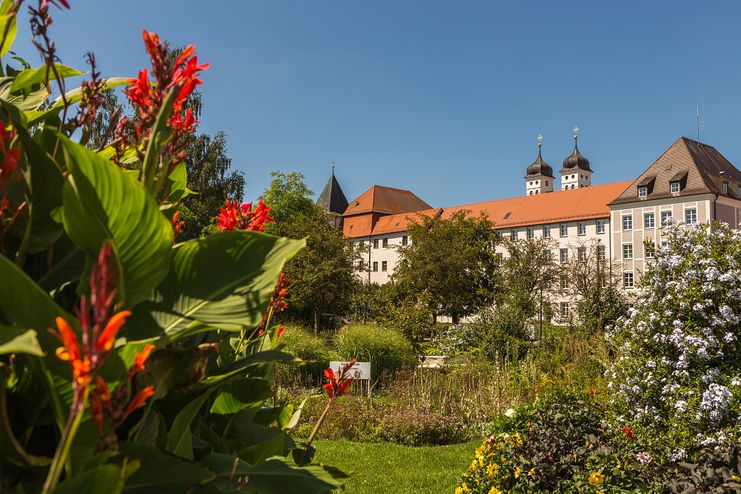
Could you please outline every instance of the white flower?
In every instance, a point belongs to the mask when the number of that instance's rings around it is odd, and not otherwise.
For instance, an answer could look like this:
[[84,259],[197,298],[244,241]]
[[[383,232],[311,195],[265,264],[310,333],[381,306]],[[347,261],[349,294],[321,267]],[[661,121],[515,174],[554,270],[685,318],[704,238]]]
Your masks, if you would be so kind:
[[504,413],[505,416],[509,418],[512,418],[516,415],[516,411],[512,408],[508,408]]

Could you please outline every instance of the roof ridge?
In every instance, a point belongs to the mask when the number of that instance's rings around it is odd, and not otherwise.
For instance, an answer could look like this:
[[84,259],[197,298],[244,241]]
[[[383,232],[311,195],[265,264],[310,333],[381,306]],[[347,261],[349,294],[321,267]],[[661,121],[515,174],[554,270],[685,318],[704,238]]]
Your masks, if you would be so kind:
[[682,143],[683,143],[691,159],[691,162],[695,169],[698,174],[708,190],[711,191],[715,190],[715,185],[708,181],[709,177],[702,171],[698,165],[697,158],[695,154],[689,145],[688,141],[695,143],[699,143],[683,136],[681,136]]

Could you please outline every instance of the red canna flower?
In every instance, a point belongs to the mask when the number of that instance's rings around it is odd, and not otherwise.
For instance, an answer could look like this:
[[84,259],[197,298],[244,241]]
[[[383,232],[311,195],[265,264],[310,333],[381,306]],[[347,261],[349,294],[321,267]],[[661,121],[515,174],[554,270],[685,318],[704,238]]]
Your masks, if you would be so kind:
[[231,201],[227,200],[224,208],[220,208],[220,214],[216,217],[219,224],[217,228],[221,231],[245,230],[263,232],[265,227],[265,223],[275,221],[269,215],[269,208],[261,199],[253,211],[252,207],[252,203],[244,203],[238,206],[236,201]]
[[277,331],[277,337],[278,339],[282,337],[285,331],[285,327],[284,326],[280,326]]
[[61,360],[68,361],[76,360],[80,358],[80,351],[76,335],[66,321],[60,317],[56,317],[55,320],[59,331],[58,336],[64,346],[57,348],[56,353],[57,357]]
[[622,429],[623,432],[629,441],[632,441],[634,438],[634,434],[633,429],[627,426],[624,426]]
[[185,221],[184,220],[180,220],[180,211],[176,211],[171,220],[171,224],[173,228],[174,235],[174,239],[176,238],[184,225]]
[[68,10],[72,8],[67,0],[47,0],[51,3],[58,8],[61,9],[64,7]]
[[339,377],[336,377],[332,369],[330,368],[325,369],[324,376],[328,382],[323,385],[322,388],[327,390],[330,401],[345,394],[348,387],[352,383],[353,379],[347,376],[348,372],[357,361],[354,359],[342,366],[339,370]]
[[147,386],[138,392],[131,401],[128,406],[124,414],[124,418],[128,417],[131,413],[145,404],[146,400],[156,393],[153,386]]
[[151,344],[148,344],[138,353],[136,355],[133,363],[129,371],[129,380],[136,374],[144,370],[146,361],[147,361],[151,353],[155,348],[155,345]]
[[128,317],[131,315],[131,311],[121,311],[111,317],[96,343],[96,349],[106,352],[110,351],[114,344],[116,335],[119,330],[123,325]]
[[594,389],[589,389],[588,391],[587,389],[587,394],[591,396],[594,396],[596,392]]

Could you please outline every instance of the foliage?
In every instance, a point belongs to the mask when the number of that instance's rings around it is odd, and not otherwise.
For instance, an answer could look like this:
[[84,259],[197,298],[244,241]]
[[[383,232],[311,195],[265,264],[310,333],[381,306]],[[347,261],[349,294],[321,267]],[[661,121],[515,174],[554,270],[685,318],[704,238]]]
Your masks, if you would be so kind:
[[286,324],[284,334],[281,341],[283,351],[307,362],[303,365],[296,367],[280,366],[276,379],[282,387],[292,387],[296,385],[307,387],[315,387],[320,384],[323,370],[327,367],[329,361],[340,359],[335,351],[331,349],[324,338],[315,335],[298,324]]
[[399,285],[400,293],[406,298],[413,298],[412,303],[423,301],[433,316],[448,315],[456,322],[461,318],[475,313],[492,302],[496,286],[497,258],[494,250],[497,237],[490,220],[484,215],[476,217],[462,211],[454,214],[449,218],[421,216],[408,228],[411,241],[407,246],[399,248],[400,260],[392,279]]
[[[279,349],[280,330],[270,323],[284,293],[274,290],[284,263],[300,250],[305,242],[248,231],[223,232],[174,244],[172,219],[187,192],[186,141],[197,125],[187,102],[207,65],[199,64],[194,47],[186,47],[174,61],[157,35],[144,31],[144,41],[152,62],[153,82],[145,69],[134,79],[100,79],[95,67],[81,88],[66,91],[65,83],[81,72],[58,64],[54,44],[48,39],[51,6],[68,3],[40,1],[31,11],[34,34],[46,66],[6,70],[0,94],[0,375],[0,488],[4,492],[132,492],[136,491],[305,493],[327,492],[338,485],[320,466],[298,467],[289,457],[296,445],[285,430],[298,418],[292,405],[275,406],[272,389],[276,363],[294,360]],[[123,83],[137,118],[100,134],[116,137],[94,151],[72,138],[88,138],[104,89]],[[18,4],[5,0],[0,6],[0,28],[14,34]],[[64,95],[50,102],[51,83]],[[74,118],[67,110],[79,102]]]
[[287,264],[285,272],[291,283],[291,315],[301,316],[310,321],[315,331],[319,330],[321,315],[329,311],[340,313],[346,309],[355,283],[353,271],[354,250],[352,244],[347,242],[339,229],[333,226],[332,219],[325,211],[315,205],[308,196],[312,193],[303,182],[303,175],[296,173],[285,174],[274,173],[270,188],[266,190],[264,196],[271,206],[275,224],[267,226],[267,231],[273,233],[292,238],[306,238],[306,248]]
[[649,461],[642,461],[643,446],[625,433],[615,436],[607,435],[602,427],[603,406],[589,394],[573,395],[555,392],[531,405],[508,411],[499,421],[497,429],[478,449],[456,492],[485,493],[509,492],[516,493],[543,492],[565,493],[578,492],[590,493],[601,492],[661,492],[655,465]]
[[580,247],[587,250],[586,257],[580,260],[578,252],[570,256],[571,261],[566,265],[564,275],[570,288],[575,296],[575,308],[576,318],[581,326],[590,330],[601,332],[614,324],[618,318],[624,315],[627,309],[627,302],[622,285],[622,269],[606,256],[604,260],[599,258],[599,249],[593,245]]
[[394,330],[384,329],[374,325],[364,325],[354,324],[340,331],[336,338],[336,347],[339,354],[345,361],[354,358],[360,361],[367,361],[371,363],[372,380],[376,380],[386,375],[390,376],[401,370],[410,368],[416,365],[417,360],[411,344],[402,334]]
[[680,462],[668,471],[668,479],[665,485],[668,491],[674,493],[698,492],[718,494],[732,492],[738,494],[741,490],[741,478],[739,474],[741,470],[741,444],[736,439],[720,447],[704,448],[698,455],[698,461],[694,463]]
[[656,251],[656,258],[643,275],[635,304],[626,317],[618,322],[610,338],[619,354],[610,373],[611,387],[615,393],[613,402],[617,425],[626,423],[646,433],[663,437],[674,459],[685,459],[694,448],[723,444],[736,437],[741,413],[739,402],[741,395],[741,318],[741,234],[719,223],[684,228],[676,226],[665,232],[669,244]]

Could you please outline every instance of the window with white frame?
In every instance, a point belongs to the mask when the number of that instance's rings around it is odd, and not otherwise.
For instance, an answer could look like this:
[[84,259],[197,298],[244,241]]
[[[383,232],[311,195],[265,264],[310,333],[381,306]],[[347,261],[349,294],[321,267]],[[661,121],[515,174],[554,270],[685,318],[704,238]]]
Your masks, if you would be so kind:
[[510,233],[510,237],[512,240],[516,240],[517,238],[517,232],[516,230],[512,230]]
[[383,248],[387,248],[388,246],[388,238],[383,238],[382,241],[382,246]]
[[568,302],[560,302],[559,306],[560,314],[560,319],[563,320],[567,320],[570,316],[570,303]]
[[577,252],[578,260],[581,261],[586,261],[587,259],[587,248],[583,246],[582,247],[578,247]]
[[546,238],[550,238],[551,236],[551,228],[548,226],[544,226],[543,229],[543,237]]
[[633,272],[624,272],[623,275],[623,287],[626,288],[633,288],[634,286],[634,279]]
[[722,184],[721,193],[725,195],[728,195],[728,184],[727,182],[723,182]]
[[606,246],[604,245],[598,245],[597,254],[598,252],[598,260],[605,260],[606,258]]
[[561,263],[565,263],[568,262],[568,248],[561,248],[560,251],[560,261]]
[[568,278],[567,276],[563,274],[559,276],[559,284],[560,290],[566,290],[568,287]]
[[382,261],[382,265],[381,269],[383,272],[387,272],[388,265],[387,261]]
[[680,182],[676,181],[670,183],[670,192],[673,194],[678,194],[680,191],[681,186]]
[[552,251],[549,249],[545,249],[543,252],[543,258],[545,262],[549,262],[552,261],[553,255]]
[[528,228],[527,231],[527,238],[529,239],[533,239],[534,237],[534,229],[532,228]]
[[374,249],[378,249],[379,245],[379,243],[378,239],[373,239],[373,247]]
[[623,259],[628,260],[633,259],[633,246],[631,243],[627,243],[622,245],[623,253]]
[[623,230],[632,230],[633,228],[633,219],[632,214],[622,215],[622,224]]
[[578,235],[582,236],[586,235],[586,223],[584,222],[579,222],[578,225]]
[[568,235],[568,225],[564,224],[561,224],[560,227],[560,237],[567,237]]
[[648,188],[645,186],[641,186],[639,187],[638,188],[638,197],[642,199],[643,199],[647,198],[648,192]]
[[670,225],[673,219],[672,211],[668,210],[666,211],[661,211],[661,222],[662,226]]
[[655,214],[652,212],[646,212],[648,213],[644,213],[644,228],[647,229],[655,228]]
[[401,237],[401,242],[402,246],[404,246],[408,245],[408,237],[409,236],[405,235]]
[[693,224],[697,223],[697,212],[696,208],[689,208],[685,209],[685,223],[688,224]]
[[605,233],[605,229],[606,221],[604,220],[597,220],[596,223],[596,232],[599,234],[603,234]]
[[377,261],[373,261],[372,265],[373,269],[372,270],[373,272],[377,272],[378,270],[378,263]]

